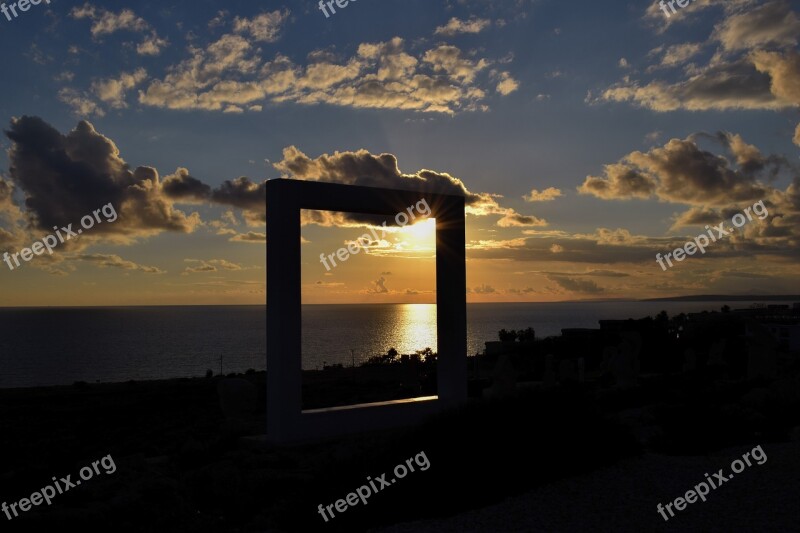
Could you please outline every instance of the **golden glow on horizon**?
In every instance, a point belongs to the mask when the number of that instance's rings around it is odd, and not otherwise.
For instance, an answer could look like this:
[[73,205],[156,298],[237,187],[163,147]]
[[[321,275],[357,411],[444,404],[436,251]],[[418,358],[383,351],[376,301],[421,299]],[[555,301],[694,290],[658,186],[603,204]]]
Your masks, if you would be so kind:
[[[304,235],[308,242],[302,246],[301,294],[304,303],[332,304],[371,303],[423,304],[435,301],[435,242],[436,220],[432,218],[418,218],[416,224],[377,226],[372,230],[378,236],[368,244],[358,240],[359,235],[367,235],[368,226],[353,227],[329,226],[310,224],[304,228]],[[329,214],[309,210],[303,215],[313,220],[322,219]],[[347,249],[348,245],[357,245],[356,254]],[[321,256],[325,258],[326,266],[321,260]]]

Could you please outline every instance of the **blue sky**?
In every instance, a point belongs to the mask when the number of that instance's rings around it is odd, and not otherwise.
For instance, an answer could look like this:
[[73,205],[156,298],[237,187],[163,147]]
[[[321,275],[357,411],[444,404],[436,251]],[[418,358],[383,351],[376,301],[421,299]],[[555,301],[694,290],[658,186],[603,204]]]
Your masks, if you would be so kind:
[[[65,136],[84,119],[94,127],[79,139],[83,149],[66,148],[73,163],[93,160],[88,151],[105,138],[130,168],[151,167],[159,175],[136,174],[153,188],[147,199],[132,201],[126,175],[97,175],[125,206],[119,221],[17,271],[3,271],[1,284],[16,280],[5,305],[165,303],[260,303],[264,296],[263,207],[257,206],[264,180],[282,176],[359,183],[381,153],[394,155],[399,171],[384,168],[383,185],[400,185],[424,169],[436,172],[429,187],[461,188],[473,201],[468,220],[470,299],[484,301],[666,296],[707,292],[791,292],[797,285],[797,152],[800,93],[797,4],[782,0],[698,0],[668,19],[654,3],[613,2],[357,0],[327,19],[313,2],[53,2],[36,6],[9,22],[0,16],[0,38],[7,75],[0,82],[0,120],[7,126],[24,115],[43,121],[17,124],[11,130],[34,131],[23,141],[6,135],[0,160],[0,172],[14,192],[6,206],[4,250],[17,251],[41,236],[47,215],[25,203],[48,188],[62,192],[78,219],[86,210],[88,179],[71,177],[42,155],[56,148],[33,149],[51,130]],[[379,250],[326,277],[309,259],[303,275],[305,301],[431,301],[433,288],[428,267]],[[664,273],[654,256],[676,248],[711,220],[723,220],[760,199],[772,208],[771,215],[713,250]],[[338,248],[354,232],[346,217],[306,225],[304,259]],[[307,167],[334,169],[327,177],[291,170],[286,149]],[[380,271],[426,272],[376,284]],[[31,168],[52,170],[41,189]],[[559,192],[529,201],[522,196],[551,189]],[[139,215],[162,209],[165,218]]]

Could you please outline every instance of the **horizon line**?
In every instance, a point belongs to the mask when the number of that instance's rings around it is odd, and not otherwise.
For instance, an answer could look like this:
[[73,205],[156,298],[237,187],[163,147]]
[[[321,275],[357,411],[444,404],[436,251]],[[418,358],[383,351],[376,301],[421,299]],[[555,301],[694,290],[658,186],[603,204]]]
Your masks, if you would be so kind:
[[[471,305],[494,304],[515,304],[538,303],[544,304],[567,303],[657,302],[720,301],[756,301],[760,300],[785,301],[800,301],[800,295],[761,295],[690,295],[650,298],[635,298],[579,299],[548,301],[496,301],[466,302]],[[0,310],[27,309],[95,309],[121,308],[184,307],[266,307],[266,303],[262,304],[146,304],[124,305],[41,305],[19,306],[0,306]],[[344,302],[340,303],[304,303],[303,306],[320,305],[436,305],[436,302]]]

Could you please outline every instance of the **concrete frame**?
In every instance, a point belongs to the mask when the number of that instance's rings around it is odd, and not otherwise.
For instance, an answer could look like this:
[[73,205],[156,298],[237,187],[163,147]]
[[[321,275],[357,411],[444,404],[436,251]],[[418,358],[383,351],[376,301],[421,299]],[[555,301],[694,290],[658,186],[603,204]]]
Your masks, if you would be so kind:
[[[267,205],[267,439],[278,444],[412,424],[440,410],[463,404],[467,397],[465,223],[465,198],[460,196],[287,179],[274,179],[266,182]],[[302,411],[301,338],[301,224],[300,213],[302,209],[384,215],[389,219],[425,198],[436,220],[436,281],[438,376],[438,396]]]

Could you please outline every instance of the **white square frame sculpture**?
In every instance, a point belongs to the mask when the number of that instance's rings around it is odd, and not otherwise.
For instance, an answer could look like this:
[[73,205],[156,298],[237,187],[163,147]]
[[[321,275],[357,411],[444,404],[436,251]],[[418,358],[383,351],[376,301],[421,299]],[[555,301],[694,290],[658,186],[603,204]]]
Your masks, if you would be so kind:
[[[467,397],[465,219],[465,198],[461,196],[287,179],[267,180],[267,437],[270,442],[285,443],[412,424],[438,411],[465,403]],[[394,216],[422,200],[426,200],[436,221],[437,376],[438,396],[302,411],[302,405],[301,231],[301,209]]]

